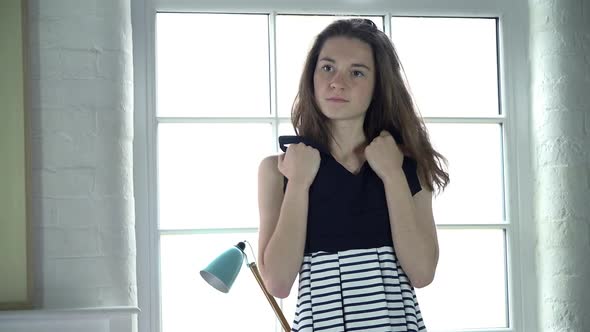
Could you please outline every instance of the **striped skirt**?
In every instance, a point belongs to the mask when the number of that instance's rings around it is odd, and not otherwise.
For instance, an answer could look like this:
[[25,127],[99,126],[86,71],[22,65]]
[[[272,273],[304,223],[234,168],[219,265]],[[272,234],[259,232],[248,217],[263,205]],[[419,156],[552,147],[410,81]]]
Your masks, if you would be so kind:
[[292,332],[322,332],[363,331],[378,332],[407,331],[426,331],[414,290],[405,274],[399,265],[392,247],[387,246],[378,248],[345,250],[335,253],[319,252],[305,255],[299,276],[299,287],[298,300]]

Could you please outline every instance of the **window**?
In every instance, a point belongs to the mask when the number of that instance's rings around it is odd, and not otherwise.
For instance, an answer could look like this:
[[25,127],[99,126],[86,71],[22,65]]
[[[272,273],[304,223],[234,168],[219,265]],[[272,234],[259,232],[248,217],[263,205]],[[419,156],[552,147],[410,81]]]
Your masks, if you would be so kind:
[[[256,248],[258,219],[257,198],[257,167],[263,156],[278,153],[277,136],[292,133],[289,114],[306,52],[314,36],[335,18],[330,10],[304,11],[252,8],[242,10],[218,8],[186,8],[182,1],[161,1],[155,7],[153,55],[153,82],[155,98],[150,114],[153,158],[151,174],[156,174],[152,201],[156,206],[154,244],[159,244],[150,261],[159,263],[159,273],[152,285],[159,287],[154,305],[160,309],[162,332],[219,330],[280,331],[280,327],[251,275],[243,270],[229,294],[218,293],[199,279],[198,272],[210,259],[231,245],[246,239]],[[397,11],[393,8],[368,11],[358,8],[348,8],[340,12],[371,19],[392,38],[417,105],[426,121],[433,146],[448,158],[451,184],[434,202],[441,254],[434,284],[416,292],[429,331],[477,329],[495,331],[523,327],[518,317],[519,261],[515,255],[516,213],[510,210],[510,193],[515,191],[508,178],[513,154],[508,143],[513,132],[509,108],[503,107],[501,53],[501,20],[496,16],[425,15],[417,11]],[[280,301],[288,320],[292,322],[297,293],[294,289],[288,299]]]

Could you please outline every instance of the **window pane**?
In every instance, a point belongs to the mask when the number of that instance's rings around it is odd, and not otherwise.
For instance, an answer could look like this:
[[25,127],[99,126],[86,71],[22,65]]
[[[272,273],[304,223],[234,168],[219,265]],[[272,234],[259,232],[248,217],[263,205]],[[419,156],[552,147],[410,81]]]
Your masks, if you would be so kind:
[[491,116],[499,114],[496,38],[496,19],[447,18],[393,17],[392,22],[392,39],[406,73],[412,92],[423,116]]
[[[278,135],[281,136],[292,135],[296,135],[296,134],[291,123],[289,122],[280,122],[278,128]],[[282,150],[280,150],[280,146],[278,143],[278,138],[276,141],[277,151],[281,152],[282,154]]]
[[286,122],[280,122],[278,128],[279,136],[290,135],[296,135],[292,124],[290,123],[292,122],[288,122],[284,121]]
[[210,123],[190,124],[166,124],[159,124],[158,141],[159,197],[160,227],[164,229],[189,228],[258,227],[259,221],[257,194],[257,184],[258,166],[263,158],[274,153],[272,137],[272,126],[268,124],[214,124]]
[[431,330],[448,330],[496,328],[507,327],[505,249],[504,230],[438,230],[440,255],[435,279],[432,284],[422,289],[417,289],[417,295],[426,325]]
[[268,15],[206,14],[182,13],[157,13],[157,43],[156,47],[158,116],[211,116],[215,117],[232,116],[268,116],[270,112],[268,22]]
[[[325,27],[335,20],[350,17],[326,16],[309,16],[287,15],[277,15],[276,20],[277,87],[278,109],[279,116],[290,116],[291,109],[293,102],[298,90],[298,86],[307,53],[311,49],[314,39],[321,31]],[[372,20],[383,31],[383,17],[362,17]]]
[[[208,235],[167,235],[161,236],[161,268],[162,318],[163,332],[216,331],[251,331],[274,332],[275,322],[275,315],[249,269],[244,264],[229,293],[225,294],[218,291],[209,285],[201,278],[199,271],[207,266],[214,258],[240,241],[247,240],[252,244],[253,250],[257,253],[257,234],[210,234]],[[246,251],[251,261],[250,251],[247,246]]]
[[433,146],[439,152],[448,159],[449,165],[448,169],[451,181],[443,193],[435,198],[433,202],[433,210],[437,223],[461,224],[466,223],[497,223],[504,222],[503,197],[502,146],[501,126],[497,124],[437,124],[429,123],[427,125]]

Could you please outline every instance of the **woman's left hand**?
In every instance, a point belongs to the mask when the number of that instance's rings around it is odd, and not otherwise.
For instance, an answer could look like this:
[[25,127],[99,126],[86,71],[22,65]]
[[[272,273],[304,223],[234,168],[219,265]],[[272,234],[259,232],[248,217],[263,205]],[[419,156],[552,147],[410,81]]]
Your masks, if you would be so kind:
[[383,130],[365,149],[365,157],[370,166],[377,175],[383,180],[393,172],[397,171],[401,171],[404,157],[396,142],[389,132]]

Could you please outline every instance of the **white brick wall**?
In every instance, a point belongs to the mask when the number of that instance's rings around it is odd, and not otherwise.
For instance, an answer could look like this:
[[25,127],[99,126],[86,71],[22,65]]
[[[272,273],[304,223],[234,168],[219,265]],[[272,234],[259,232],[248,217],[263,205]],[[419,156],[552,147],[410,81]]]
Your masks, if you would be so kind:
[[590,2],[583,0],[529,0],[531,37],[530,56],[532,79],[532,128],[534,145],[533,158],[536,162],[535,181],[535,219],[537,223],[537,262],[539,281],[539,327],[541,331],[554,332],[590,332],[590,289],[588,285],[590,278],[590,66]]
[[72,308],[126,306],[136,306],[135,243],[132,158],[133,120],[133,85],[130,0],[29,0],[31,103],[30,123],[31,127],[32,212],[35,254],[39,259],[36,265],[36,304],[44,308]]

